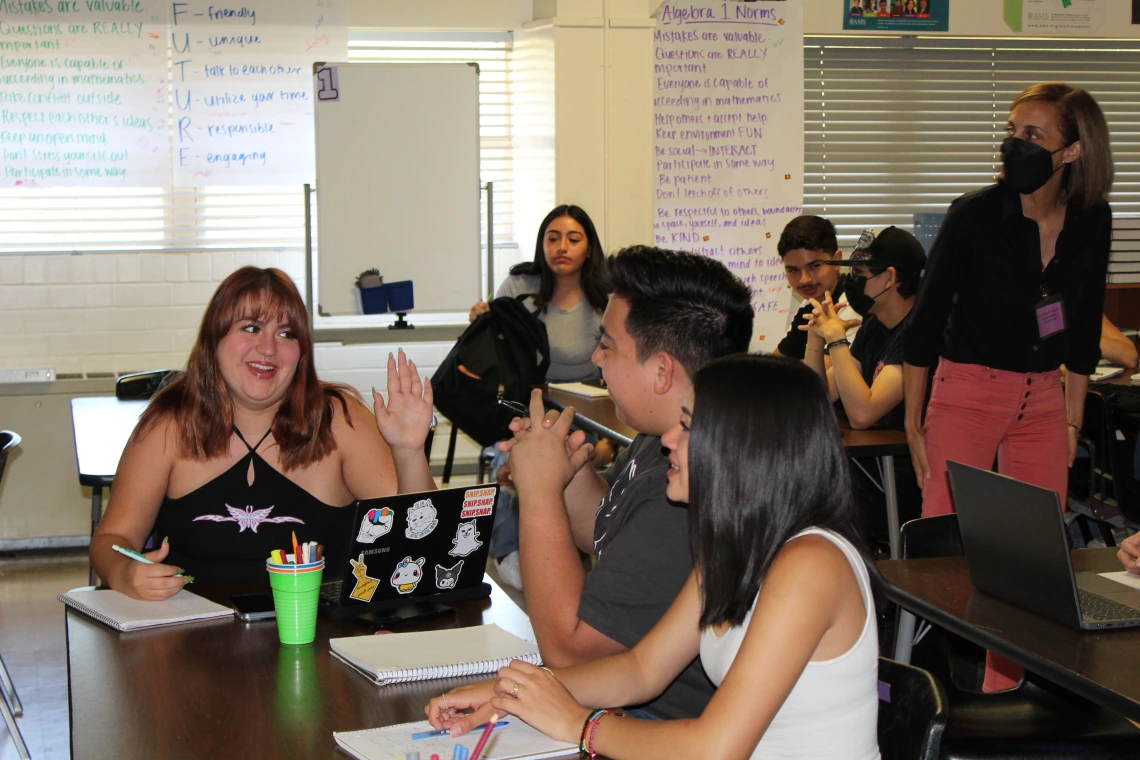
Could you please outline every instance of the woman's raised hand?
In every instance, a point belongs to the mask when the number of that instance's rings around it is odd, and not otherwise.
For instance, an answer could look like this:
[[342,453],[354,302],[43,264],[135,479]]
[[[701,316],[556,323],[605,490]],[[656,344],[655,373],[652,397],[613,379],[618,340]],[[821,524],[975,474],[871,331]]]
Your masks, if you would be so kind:
[[397,357],[389,353],[387,375],[388,400],[386,404],[382,395],[373,388],[375,418],[381,434],[393,450],[400,449],[422,451],[432,420],[433,397],[430,379],[421,380],[414,362],[408,361],[404,352],[401,348]]

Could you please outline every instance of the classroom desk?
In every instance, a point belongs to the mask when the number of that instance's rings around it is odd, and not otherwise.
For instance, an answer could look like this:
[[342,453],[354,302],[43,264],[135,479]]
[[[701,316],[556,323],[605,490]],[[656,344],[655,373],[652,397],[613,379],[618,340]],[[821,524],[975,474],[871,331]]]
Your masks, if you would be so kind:
[[[854,430],[841,419],[840,424],[846,453],[853,457],[873,457],[879,459],[884,476],[883,488],[886,502],[891,558],[900,557],[898,502],[894,466],[894,456],[910,456],[905,434],[900,431],[883,429]],[[593,399],[557,390],[548,390],[545,394],[546,405],[560,410],[567,406],[573,406],[575,410],[575,425],[600,437],[607,437],[627,447],[638,432],[617,418],[612,398],[606,397]]]
[[[80,484],[92,488],[91,518],[92,534],[101,518],[103,487],[110,488],[123,450],[141,415],[148,402],[144,400],[121,401],[113,396],[75,397],[71,402],[72,418]],[[93,568],[90,572],[90,583],[95,584],[95,574]]]
[[[279,645],[274,620],[246,624],[232,618],[120,634],[69,608],[66,614],[72,757],[76,760],[153,760],[160,757],[195,757],[216,760],[258,758],[345,758],[337,751],[332,732],[363,729],[424,719],[423,707],[432,696],[478,677],[427,681],[379,687],[330,655],[328,638],[367,634],[369,630],[352,622],[319,619],[315,643],[297,647]],[[425,628],[449,628],[494,623],[514,634],[534,639],[527,615],[492,583],[491,598],[457,604],[457,616],[425,623]],[[268,583],[195,584],[194,591],[223,603],[232,594],[268,590]]]
[[[1133,720],[1140,720],[1140,628],[1093,632],[1079,632],[975,590],[970,583],[965,557],[926,559],[886,560],[876,563],[886,582],[886,596],[902,607],[981,646],[991,649],[1041,676]],[[1072,552],[1074,570],[1107,571],[1121,569],[1113,548],[1076,550]]]

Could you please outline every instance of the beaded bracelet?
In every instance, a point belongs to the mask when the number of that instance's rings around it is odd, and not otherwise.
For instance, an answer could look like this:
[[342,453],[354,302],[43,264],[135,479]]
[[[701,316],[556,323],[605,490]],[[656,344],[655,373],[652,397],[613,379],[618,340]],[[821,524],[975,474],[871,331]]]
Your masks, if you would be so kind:
[[608,710],[603,709],[599,709],[592,712],[583,725],[580,740],[580,750],[583,752],[588,752],[588,738],[587,733],[594,721]]

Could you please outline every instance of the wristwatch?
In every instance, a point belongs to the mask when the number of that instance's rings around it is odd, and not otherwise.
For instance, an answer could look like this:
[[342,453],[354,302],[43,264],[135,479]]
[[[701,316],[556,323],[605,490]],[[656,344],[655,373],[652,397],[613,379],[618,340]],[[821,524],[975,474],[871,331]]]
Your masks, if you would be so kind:
[[850,346],[850,341],[846,338],[842,338],[828,343],[824,346],[824,352],[829,354],[832,348],[842,345]]

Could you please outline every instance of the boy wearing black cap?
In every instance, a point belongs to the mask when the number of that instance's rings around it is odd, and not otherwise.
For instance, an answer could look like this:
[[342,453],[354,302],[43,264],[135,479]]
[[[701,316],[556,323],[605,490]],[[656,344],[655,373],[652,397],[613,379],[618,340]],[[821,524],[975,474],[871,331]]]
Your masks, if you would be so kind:
[[[828,293],[822,302],[812,299],[813,311],[803,328],[809,332],[805,362],[826,380],[832,400],[841,400],[851,426],[858,429],[876,426],[904,430],[903,386],[902,382],[903,338],[926,259],[922,246],[910,233],[892,226],[865,230],[849,259],[828,263],[852,268],[846,287],[847,300],[854,309],[866,318],[853,344],[845,336],[853,321],[839,317]],[[825,368],[824,353],[830,357],[831,368]]]
[[[865,318],[853,343],[844,335],[852,323],[837,315],[829,295],[821,302],[813,300],[814,309],[805,328],[809,333],[805,363],[826,379],[832,401],[840,398],[851,427],[859,429],[875,426],[904,430],[905,414],[903,399],[903,341],[926,259],[923,247],[911,234],[894,227],[865,230],[849,259],[833,262],[836,266],[851,267],[845,290],[849,304]],[[874,479],[863,474],[876,465],[856,460],[859,467],[852,470],[856,499],[863,514],[867,537],[874,547],[889,544],[883,496]],[[900,520],[916,519],[921,513],[921,498],[908,457],[895,457],[895,479]],[[830,368],[825,369],[824,354],[830,355]]]

